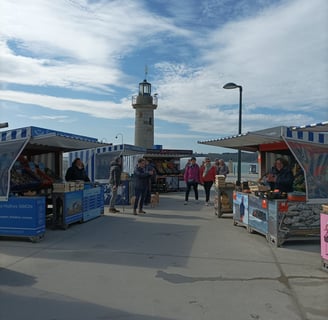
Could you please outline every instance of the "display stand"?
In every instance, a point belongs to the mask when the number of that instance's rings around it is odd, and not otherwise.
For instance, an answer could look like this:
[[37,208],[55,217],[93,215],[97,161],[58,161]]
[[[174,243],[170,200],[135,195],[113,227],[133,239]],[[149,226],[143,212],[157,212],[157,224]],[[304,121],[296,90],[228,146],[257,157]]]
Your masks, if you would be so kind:
[[100,215],[104,213],[104,188],[100,186],[101,187],[96,187],[83,190],[83,222],[85,222],[100,216]]
[[286,199],[264,199],[249,193],[235,192],[233,203],[233,217],[234,225],[240,225],[246,227],[249,232],[256,232],[265,236],[270,243],[276,246],[281,246],[286,240],[297,240],[318,239],[320,230],[319,227],[320,205],[316,204],[308,204],[304,202],[289,201]]
[[280,200],[272,200],[268,201],[269,215],[268,235],[267,237],[270,243],[278,247],[288,240],[298,240],[319,239],[320,233],[320,204],[309,204],[305,202],[289,201],[282,199]]
[[34,242],[36,242],[43,238],[45,233],[45,216],[46,210],[45,197],[11,197],[5,202],[0,202],[0,236],[19,237],[26,238]]
[[262,199],[251,194],[249,194],[248,199],[248,224],[247,228],[248,232],[252,233],[254,231],[261,234],[265,236],[267,236],[268,232],[268,201],[267,199]]
[[235,189],[235,185],[231,183],[227,183],[219,186],[215,186],[215,193],[214,204],[215,216],[216,214],[218,218],[220,218],[225,214],[232,214],[233,212],[233,193]]
[[53,193],[52,197],[53,201],[53,215],[52,228],[60,227],[59,228],[67,229],[70,224],[77,222],[83,222],[83,190],[78,191],[67,192],[59,193]]

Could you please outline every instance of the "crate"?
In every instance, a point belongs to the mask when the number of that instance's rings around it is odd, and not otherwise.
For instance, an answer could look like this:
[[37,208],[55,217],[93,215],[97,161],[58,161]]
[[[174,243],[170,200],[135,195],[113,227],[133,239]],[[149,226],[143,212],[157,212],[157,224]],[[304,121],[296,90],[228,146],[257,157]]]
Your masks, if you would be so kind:
[[76,191],[80,190],[84,190],[84,181],[76,181],[75,184],[75,189]]
[[217,188],[224,187],[225,187],[225,179],[226,179],[224,175],[216,175],[215,178],[215,185]]
[[71,192],[76,190],[76,183],[74,182],[69,182],[65,183],[53,183],[53,192],[56,193]]

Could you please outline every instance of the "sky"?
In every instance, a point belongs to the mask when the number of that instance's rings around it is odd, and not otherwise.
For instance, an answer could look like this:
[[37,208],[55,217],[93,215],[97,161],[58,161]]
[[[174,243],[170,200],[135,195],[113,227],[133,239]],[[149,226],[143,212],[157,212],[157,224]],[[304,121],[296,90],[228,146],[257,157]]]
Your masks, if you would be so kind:
[[152,94],[158,94],[158,107],[154,112],[154,143],[168,149],[189,149],[199,153],[234,152],[227,149],[204,145],[197,142],[235,135],[238,133],[239,110],[239,89],[223,90],[224,83],[233,82],[242,86],[242,133],[278,126],[299,126],[328,120],[328,0],[322,0],[88,0],[0,0],[0,123],[9,122],[9,128],[3,130],[34,126],[97,138],[102,142],[134,144],[134,129],[135,111],[132,107],[132,96],[138,95],[138,86],[145,78],[152,84]]

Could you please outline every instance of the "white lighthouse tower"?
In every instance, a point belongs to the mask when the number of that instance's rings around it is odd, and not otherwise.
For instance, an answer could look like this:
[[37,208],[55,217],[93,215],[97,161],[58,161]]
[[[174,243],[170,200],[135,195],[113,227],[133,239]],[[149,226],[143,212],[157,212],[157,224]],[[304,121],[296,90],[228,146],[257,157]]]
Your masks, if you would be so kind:
[[150,149],[154,147],[154,111],[157,107],[157,94],[154,95],[154,98],[151,94],[151,84],[145,79],[143,82],[139,83],[139,92],[137,96],[132,96],[132,105],[135,110],[135,138],[134,145]]

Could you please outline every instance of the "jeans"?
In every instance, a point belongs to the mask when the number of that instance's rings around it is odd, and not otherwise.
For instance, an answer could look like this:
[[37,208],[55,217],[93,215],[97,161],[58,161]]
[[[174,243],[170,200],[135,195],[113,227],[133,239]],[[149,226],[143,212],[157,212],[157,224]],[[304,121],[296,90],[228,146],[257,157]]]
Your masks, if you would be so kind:
[[189,195],[191,188],[192,187],[193,187],[195,196],[195,200],[198,200],[198,183],[196,182],[187,182],[187,189],[185,195],[185,201],[188,201]]
[[207,203],[210,199],[210,194],[211,188],[213,184],[213,181],[204,181],[205,198],[205,200]]
[[118,187],[110,186],[111,190],[111,197],[110,201],[109,206],[110,209],[114,209],[118,191]]
[[139,205],[139,210],[141,210],[143,209],[143,205],[145,200],[147,188],[146,189],[142,189],[136,188],[135,191],[135,197],[134,210],[135,208],[136,210]]

